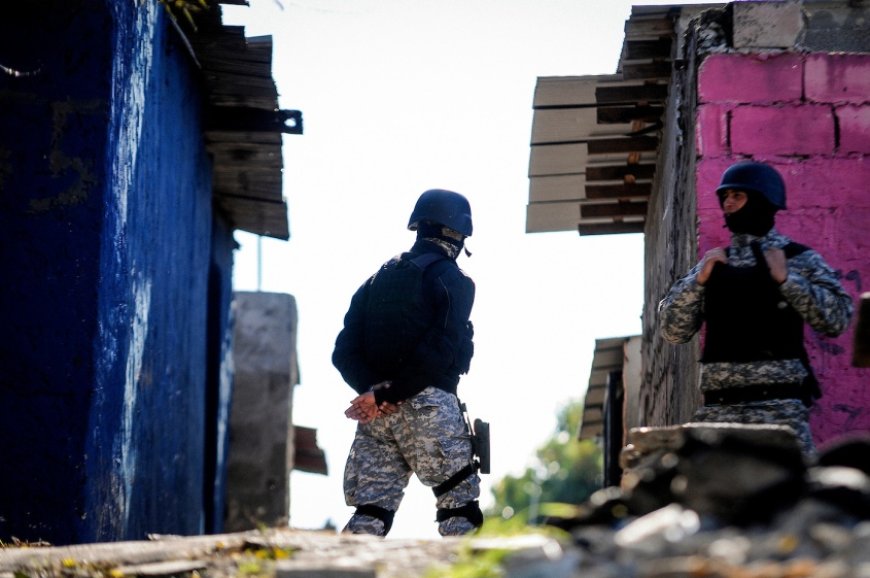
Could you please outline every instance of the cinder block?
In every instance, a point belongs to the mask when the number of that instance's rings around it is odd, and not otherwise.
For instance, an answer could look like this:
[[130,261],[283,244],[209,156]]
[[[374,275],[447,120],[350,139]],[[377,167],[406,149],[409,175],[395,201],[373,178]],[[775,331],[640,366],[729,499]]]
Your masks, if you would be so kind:
[[815,157],[806,161],[777,166],[786,182],[787,196],[787,204],[790,210],[803,207],[820,207],[830,209],[841,207],[858,208],[856,207],[870,208],[870,190],[867,185],[870,181],[870,164],[863,159]]
[[728,153],[728,108],[714,104],[702,104],[697,107],[696,128],[696,150],[701,157],[709,158],[722,156]]
[[806,99],[812,101],[837,103],[841,102],[858,103],[866,103],[870,97],[870,55],[860,54],[813,54],[806,57],[805,70]]
[[[868,223],[870,223],[870,207],[844,207],[837,213],[837,223],[836,232],[838,252],[843,259],[860,259],[867,264],[867,255],[870,255],[870,237],[867,233]],[[866,266],[864,273],[868,275],[865,279],[865,283],[870,280],[870,266]]]
[[822,448],[826,442],[833,441],[842,436],[844,432],[863,432],[870,431],[870,412],[865,411],[870,403],[870,390],[866,386],[866,370],[858,370],[852,368],[845,370],[834,370],[825,372],[823,385],[831,384],[823,389],[824,394],[816,403],[810,413],[810,422],[817,445]]
[[776,226],[777,230],[796,241],[811,247],[823,255],[831,252],[830,232],[834,225],[833,220],[829,213],[815,208],[808,209],[789,207],[788,209],[777,213],[776,218]]
[[838,153],[870,153],[870,105],[847,105],[836,109],[835,113],[839,124],[839,140]]
[[706,58],[700,66],[698,80],[699,101],[703,103],[750,103],[797,102],[802,98],[802,88],[803,62],[801,56],[792,52],[774,55],[715,54]]
[[714,159],[705,159],[699,162],[696,167],[696,183],[697,204],[698,210],[710,210],[720,214],[721,211],[715,191],[720,181],[722,173],[732,164],[738,160],[727,156]]
[[833,153],[835,146],[835,133],[833,112],[830,107],[819,105],[788,105],[772,107],[752,106],[737,107],[731,114],[730,139],[732,153],[737,154],[764,155],[816,155]]
[[776,2],[764,1],[758,2],[750,1],[732,2],[734,27],[733,34],[733,44],[735,48],[791,48],[795,45],[803,28],[803,21],[800,4],[792,1],[782,1]]

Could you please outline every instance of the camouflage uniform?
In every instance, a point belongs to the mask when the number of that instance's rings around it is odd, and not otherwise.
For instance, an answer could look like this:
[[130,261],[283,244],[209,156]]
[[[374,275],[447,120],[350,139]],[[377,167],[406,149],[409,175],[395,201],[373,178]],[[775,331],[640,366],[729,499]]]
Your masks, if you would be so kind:
[[[345,502],[349,505],[374,504],[392,512],[397,511],[412,473],[426,486],[435,487],[471,463],[472,453],[470,438],[456,396],[437,388],[428,387],[400,405],[396,413],[359,425],[351,448],[344,475]],[[480,494],[479,477],[473,474],[436,499],[436,507],[440,509],[457,508],[477,500]],[[384,535],[384,522],[373,516],[355,513],[347,525],[345,531],[378,535]],[[476,528],[466,517],[454,516],[439,523],[439,533],[445,536],[466,534]]]
[[[422,336],[403,339],[413,345],[404,356],[401,345],[393,336],[369,331],[366,320],[380,311],[368,309],[375,300],[369,298],[376,276],[366,281],[354,295],[333,353],[333,362],[347,383],[361,394],[372,391],[378,405],[384,402],[398,405],[398,411],[359,425],[346,464],[344,486],[346,503],[357,509],[345,528],[346,532],[386,536],[412,473],[435,492],[439,531],[443,536],[464,534],[482,525],[483,517],[478,504],[479,478],[473,466],[471,440],[456,396],[460,375],[468,372],[473,353],[473,327],[469,319],[475,292],[474,282],[454,263],[459,249],[439,238],[421,237],[418,230],[418,238],[410,252],[392,260],[409,258],[434,252],[447,257],[426,267],[423,276],[424,299],[415,326]],[[372,350],[389,351],[391,355],[373,355]]]
[[[839,282],[836,274],[816,251],[807,250],[788,259],[788,278],[779,287],[782,297],[815,331],[828,335],[839,335],[848,326],[852,313],[852,301]],[[759,361],[702,363],[700,389],[707,397],[712,397],[715,392],[737,388],[760,388],[770,384],[795,384],[795,391],[810,374],[801,359],[778,359]],[[752,423],[772,423],[790,426],[795,431],[806,455],[813,456],[815,449],[808,421],[808,409],[800,399],[775,399],[727,404],[708,403],[696,412],[693,421]],[[695,281],[702,267],[700,262],[687,274],[676,282],[658,306],[663,336],[671,343],[686,343],[698,332],[705,317],[704,305],[705,288]],[[762,237],[745,234],[733,234],[728,254],[728,264],[735,267],[751,267],[757,263],[750,246],[753,241],[759,241],[762,251],[774,248],[783,249],[792,241],[772,229]]]

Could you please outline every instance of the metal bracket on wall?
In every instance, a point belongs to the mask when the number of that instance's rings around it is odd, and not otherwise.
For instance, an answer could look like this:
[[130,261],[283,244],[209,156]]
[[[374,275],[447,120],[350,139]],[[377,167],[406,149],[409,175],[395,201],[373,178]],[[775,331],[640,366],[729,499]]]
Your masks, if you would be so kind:
[[205,118],[205,127],[207,131],[256,132],[272,132],[290,134],[303,134],[302,112],[298,110],[269,110],[247,107],[212,106],[207,111]]

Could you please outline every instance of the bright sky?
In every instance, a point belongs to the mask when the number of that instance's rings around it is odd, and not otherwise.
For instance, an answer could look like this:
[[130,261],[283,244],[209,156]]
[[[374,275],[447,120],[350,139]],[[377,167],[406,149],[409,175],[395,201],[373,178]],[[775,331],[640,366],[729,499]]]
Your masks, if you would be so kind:
[[[670,3],[620,0],[250,0],[251,7],[224,7],[224,23],[245,25],[247,36],[273,35],[273,69],[282,108],[302,110],[305,134],[284,136],[284,194],[288,201],[291,239],[287,242],[264,238],[258,255],[258,237],[238,232],[234,288],[294,294],[299,312],[298,347],[302,382],[294,392],[293,423],[317,428],[319,445],[327,454],[329,476],[291,473],[291,526],[320,529],[328,519],[340,529],[353,511],[343,503],[342,474],[356,424],[342,415],[353,393],[330,363],[332,348],[353,291],[389,257],[410,247],[415,234],[404,229],[416,198],[427,188],[450,188],[470,198],[475,232],[466,244],[474,256],[461,256],[458,263],[477,283],[477,298],[473,312],[476,352],[470,373],[461,380],[459,394],[472,415],[492,424],[492,474],[483,476],[482,507],[492,504],[490,487],[505,474],[522,474],[537,448],[553,433],[558,408],[584,394],[596,338],[640,334],[643,292],[643,240],[641,234],[581,237],[575,232],[525,234],[533,92],[537,77],[615,73],[631,5]],[[436,538],[434,496],[413,477],[390,538]]]

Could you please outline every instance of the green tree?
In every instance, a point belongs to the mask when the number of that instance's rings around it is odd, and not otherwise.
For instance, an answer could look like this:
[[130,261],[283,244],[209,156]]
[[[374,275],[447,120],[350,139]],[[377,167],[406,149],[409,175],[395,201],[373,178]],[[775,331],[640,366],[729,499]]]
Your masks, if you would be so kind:
[[603,486],[603,456],[600,448],[591,440],[580,441],[576,438],[583,412],[582,401],[572,401],[561,409],[557,417],[557,424],[554,434],[535,452],[535,463],[518,477],[508,475],[495,484],[492,491],[495,501],[494,506],[487,512],[488,516],[507,518],[520,516],[531,522],[544,510],[559,504],[579,505],[586,501],[592,493]]

